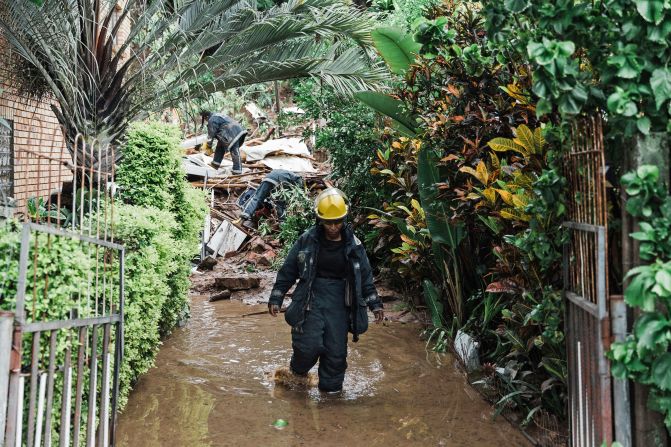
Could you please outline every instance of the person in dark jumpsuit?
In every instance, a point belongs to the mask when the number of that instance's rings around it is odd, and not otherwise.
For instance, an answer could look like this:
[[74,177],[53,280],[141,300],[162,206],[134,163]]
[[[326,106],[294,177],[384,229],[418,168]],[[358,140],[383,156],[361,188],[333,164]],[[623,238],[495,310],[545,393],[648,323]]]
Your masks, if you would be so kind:
[[291,373],[297,376],[306,376],[309,370],[318,362],[319,389],[325,392],[337,392],[342,389],[347,363],[347,333],[352,332],[355,343],[368,326],[368,308],[374,313],[376,323],[382,322],[384,316],[383,307],[373,283],[372,271],[362,243],[354,235],[350,226],[345,224],[348,208],[344,194],[336,188],[327,188],[315,199],[315,210],[319,223],[307,230],[293,246],[279,272],[269,300],[269,314],[276,317],[279,312],[285,295],[298,279],[291,301],[284,318],[292,328],[292,344],[293,352],[289,366]]
[[239,216],[243,221],[243,226],[252,227],[251,220],[259,206],[266,200],[271,193],[273,189],[283,184],[300,185],[303,181],[302,177],[290,171],[279,169],[274,169],[264,178],[252,198],[247,203]]
[[201,125],[207,122],[209,146],[212,147],[214,138],[218,141],[214,153],[214,158],[211,164],[215,169],[219,169],[222,160],[226,152],[230,152],[233,163],[232,174],[238,174],[242,173],[242,168],[240,156],[240,148],[243,144],[248,132],[234,119],[226,115],[203,110],[201,113]]

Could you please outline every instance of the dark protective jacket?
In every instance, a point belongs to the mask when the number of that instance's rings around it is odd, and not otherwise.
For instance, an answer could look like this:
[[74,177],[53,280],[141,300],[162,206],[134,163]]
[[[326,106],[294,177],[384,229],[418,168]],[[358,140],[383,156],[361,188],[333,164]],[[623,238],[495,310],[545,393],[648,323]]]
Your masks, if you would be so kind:
[[[324,230],[317,224],[302,234],[292,247],[282,267],[279,271],[268,304],[281,306],[285,295],[290,288],[299,280],[292,297],[292,302],[285,314],[285,319],[291,326],[300,330],[305,317],[305,312],[310,310],[310,304],[314,294],[312,287],[316,274],[316,266],[320,243],[320,233]],[[367,308],[373,311],[383,308],[374,285],[372,271],[363,245],[348,225],[343,228],[343,235],[345,239],[345,252],[349,268],[347,295],[351,294],[350,319],[350,331],[354,336],[354,341],[358,340],[358,335],[366,331],[368,325]],[[343,296],[343,304],[350,305],[346,302],[348,297]]]
[[217,138],[221,143],[226,145],[226,149],[229,150],[232,145],[244,136],[246,136],[247,132],[236,120],[223,114],[215,113],[208,120],[208,139],[212,140],[212,139]]
[[276,187],[283,183],[288,183],[298,185],[303,181],[302,177],[290,171],[281,169],[273,169],[263,180],[264,182],[268,182],[272,184]]

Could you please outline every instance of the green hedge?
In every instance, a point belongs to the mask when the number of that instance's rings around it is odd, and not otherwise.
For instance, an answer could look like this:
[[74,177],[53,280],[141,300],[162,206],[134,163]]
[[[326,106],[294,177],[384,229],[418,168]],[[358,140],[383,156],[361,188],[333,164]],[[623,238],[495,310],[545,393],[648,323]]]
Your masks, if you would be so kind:
[[166,280],[170,290],[161,308],[160,333],[166,336],[180,320],[188,315],[187,295],[189,286],[190,260],[198,251],[200,239],[199,235],[207,208],[203,191],[194,188],[186,181],[181,161],[182,153],[179,147],[180,130],[175,126],[154,122],[152,123],[134,123],[129,129],[127,141],[123,154],[124,158],[117,171],[116,180],[120,187],[122,200],[129,204],[146,207],[153,207],[159,210],[168,212],[174,218],[176,225],[170,227],[170,231],[176,251],[175,268],[170,271]]
[[175,219],[169,212],[160,210],[154,207],[144,207],[122,204],[115,208],[115,238],[126,246],[125,273],[125,342],[124,360],[121,371],[121,404],[125,404],[127,394],[140,375],[152,367],[160,344],[160,328],[166,324],[162,319],[164,308],[170,300],[180,301],[171,296],[172,291],[168,279],[176,276],[180,270],[180,248],[171,235],[175,230],[177,225]]

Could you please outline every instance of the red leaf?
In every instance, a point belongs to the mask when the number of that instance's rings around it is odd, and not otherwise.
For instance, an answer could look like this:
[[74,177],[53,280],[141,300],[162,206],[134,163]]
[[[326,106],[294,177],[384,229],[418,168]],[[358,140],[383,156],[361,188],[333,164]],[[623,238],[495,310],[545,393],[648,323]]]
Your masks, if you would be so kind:
[[494,293],[514,293],[519,291],[520,289],[517,284],[513,281],[509,280],[502,280],[489,284],[485,292]]

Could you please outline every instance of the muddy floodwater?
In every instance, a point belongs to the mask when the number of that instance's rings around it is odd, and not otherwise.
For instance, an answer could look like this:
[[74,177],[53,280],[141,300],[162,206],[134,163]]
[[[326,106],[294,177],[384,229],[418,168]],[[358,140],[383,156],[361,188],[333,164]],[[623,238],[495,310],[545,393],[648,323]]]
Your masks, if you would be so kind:
[[[466,382],[450,355],[427,353],[418,337],[419,325],[392,323],[386,326],[372,324],[357,344],[349,343],[348,369],[342,396],[324,396],[317,389],[293,390],[275,385],[270,377],[275,368],[287,365],[291,354],[289,329],[282,316],[274,318],[267,315],[241,316],[252,312],[265,310],[265,306],[250,306],[234,300],[210,303],[202,296],[192,296],[192,317],[186,326],[177,330],[165,342],[158,356],[155,368],[140,378],[119,421],[118,432],[119,445],[128,447],[275,446],[393,446],[410,445],[433,446],[530,446],[523,436],[502,418],[491,420],[492,409]],[[286,426],[277,429],[273,424],[279,419],[286,421]]]

